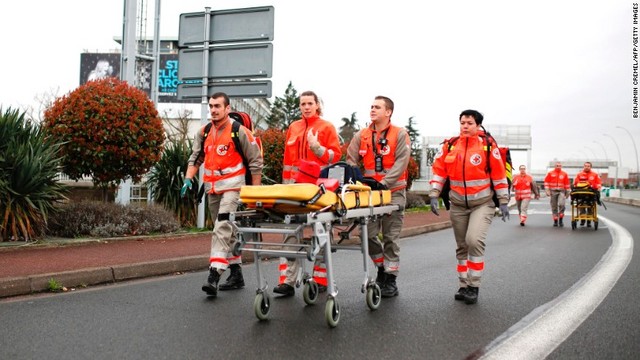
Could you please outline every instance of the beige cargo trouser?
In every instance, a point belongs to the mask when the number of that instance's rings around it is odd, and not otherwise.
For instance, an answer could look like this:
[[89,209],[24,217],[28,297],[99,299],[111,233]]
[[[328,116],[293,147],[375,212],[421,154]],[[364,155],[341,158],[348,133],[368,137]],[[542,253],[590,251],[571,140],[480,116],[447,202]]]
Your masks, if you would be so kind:
[[457,270],[459,281],[459,287],[466,287],[468,286],[479,287],[481,283],[481,279],[484,268],[485,240],[490,226],[495,213],[495,206],[493,201],[490,197],[486,202],[472,208],[468,208],[451,204],[450,217],[457,246],[456,250],[457,266]]
[[218,269],[221,272],[227,269],[230,263],[241,263],[241,256],[233,257],[230,251],[236,240],[236,235],[233,230],[232,226],[228,220],[221,221],[217,220],[218,214],[230,213],[237,211],[239,204],[239,191],[227,191],[220,194],[208,194],[207,198],[209,208],[214,225],[212,236],[210,255],[210,268]]
[[[398,242],[403,225],[404,216],[404,212],[406,205],[406,191],[403,189],[392,193],[391,201],[391,205],[399,205],[399,210],[394,211],[387,215],[383,215],[374,221],[370,221],[367,226],[367,233],[369,254],[376,266],[383,266],[386,273],[392,274],[397,276],[399,271],[400,253],[400,249]],[[381,234],[381,239],[378,235]]]

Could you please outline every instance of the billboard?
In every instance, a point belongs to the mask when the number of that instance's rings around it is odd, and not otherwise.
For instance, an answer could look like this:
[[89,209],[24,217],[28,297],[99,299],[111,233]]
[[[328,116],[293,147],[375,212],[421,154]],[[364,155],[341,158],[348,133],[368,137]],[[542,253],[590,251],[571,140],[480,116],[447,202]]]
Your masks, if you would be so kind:
[[81,85],[89,81],[109,77],[120,77],[120,63],[121,55],[117,53],[81,53],[80,70],[80,79],[79,84]]
[[[80,74],[80,79],[79,84],[82,85],[88,81],[98,79],[109,76],[120,78],[120,62],[121,54],[117,53],[81,53]],[[160,59],[158,75],[158,102],[169,103],[188,103],[199,102],[199,99],[178,100],[177,96],[178,78],[178,54],[161,54]],[[142,90],[150,96],[152,65],[151,61],[141,59],[137,59],[136,68],[135,86]]]

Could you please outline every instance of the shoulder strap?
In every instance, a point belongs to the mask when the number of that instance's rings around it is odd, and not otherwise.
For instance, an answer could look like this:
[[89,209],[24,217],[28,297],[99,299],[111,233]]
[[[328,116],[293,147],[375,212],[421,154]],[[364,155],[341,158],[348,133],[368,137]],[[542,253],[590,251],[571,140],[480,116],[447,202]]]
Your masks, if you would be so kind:
[[210,122],[204,127],[203,132],[203,137],[200,149],[200,153],[198,157],[203,157],[204,159],[204,151],[206,140],[208,135],[211,130],[213,124],[214,123]]

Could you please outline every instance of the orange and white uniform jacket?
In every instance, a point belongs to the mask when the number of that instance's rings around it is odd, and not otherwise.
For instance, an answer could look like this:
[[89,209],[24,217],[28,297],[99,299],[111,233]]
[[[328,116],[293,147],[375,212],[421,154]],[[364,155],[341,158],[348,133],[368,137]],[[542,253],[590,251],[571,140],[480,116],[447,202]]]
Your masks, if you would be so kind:
[[523,175],[519,174],[513,177],[513,187],[515,194],[515,199],[518,200],[531,199],[535,196],[539,196],[538,186],[535,183],[530,175],[526,174]]
[[588,182],[590,187],[597,190],[601,190],[602,186],[601,180],[598,174],[593,171],[586,172],[582,171],[576,175],[573,185],[576,185],[581,182]]
[[[449,146],[446,142],[436,156],[432,167],[433,177],[430,183],[432,187],[430,197],[438,197],[447,178],[450,178],[450,200],[452,204],[468,208],[472,208],[488,201],[493,197],[492,183],[500,204],[507,204],[509,200],[509,185],[507,180],[505,167],[497,144],[492,143],[490,156],[488,156],[484,133],[480,131],[475,136],[459,136],[449,151]],[[487,161],[489,161],[491,173],[487,174]]]
[[263,165],[263,157],[259,146],[255,138],[247,128],[241,125],[238,135],[243,152],[247,158],[249,165],[249,169],[245,169],[240,153],[236,150],[232,137],[232,119],[221,123],[218,127],[212,126],[201,151],[201,145],[203,140],[204,126],[199,129],[192,147],[192,154],[188,161],[189,165],[199,166],[204,163],[204,172],[203,181],[211,186],[209,193],[218,194],[228,191],[239,191],[241,186],[245,185],[245,172],[249,171],[253,174],[261,174]]
[[567,173],[555,167],[552,171],[548,172],[545,177],[544,182],[545,190],[547,189],[551,190],[564,191],[567,195],[570,190],[570,182]]
[[[329,122],[316,116],[308,118],[304,118],[297,120],[290,124],[286,134],[282,179],[284,184],[293,183],[295,180],[300,160],[303,159],[316,162],[322,167],[339,161],[342,155],[339,138],[335,127]],[[311,131],[317,134],[320,147],[314,152],[310,147],[307,141],[307,134]]]
[[[352,165],[356,166],[362,162],[364,169],[363,176],[373,178],[384,185],[393,192],[407,188],[408,172],[408,166],[411,154],[410,141],[408,134],[404,128],[395,126],[390,123],[385,129],[378,130],[374,130],[373,124],[368,127],[361,130],[355,134],[347,151],[347,162]],[[382,171],[376,171],[375,163],[376,153],[382,157]],[[380,139],[385,139],[386,144],[382,144]]]

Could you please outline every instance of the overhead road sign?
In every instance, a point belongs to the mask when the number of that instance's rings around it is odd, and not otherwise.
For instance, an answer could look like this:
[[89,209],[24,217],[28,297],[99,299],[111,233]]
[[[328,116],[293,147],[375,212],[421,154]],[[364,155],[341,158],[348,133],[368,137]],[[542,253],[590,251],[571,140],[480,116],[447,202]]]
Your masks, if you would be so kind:
[[[272,74],[273,43],[257,43],[255,44],[235,45],[215,47],[208,48],[209,54],[208,68],[206,76],[210,79],[239,79],[262,78],[270,78]],[[189,48],[179,50],[179,61],[178,76],[180,80],[202,79],[203,75],[203,54],[204,48]]]
[[[274,6],[272,6],[212,11],[211,15],[208,38],[209,44],[221,44],[228,43],[269,41],[273,41],[274,25]],[[195,45],[202,45],[205,41],[205,34],[203,30],[205,26],[205,12],[187,13],[180,15],[178,47],[183,47]]]
[[[210,96],[217,92],[225,92],[229,97],[250,98],[267,98],[271,97],[272,91],[272,84],[270,80],[264,80],[262,81],[229,81],[209,82],[207,86],[207,96]],[[183,83],[178,85],[178,100],[201,99],[202,97],[202,85],[198,83]]]

